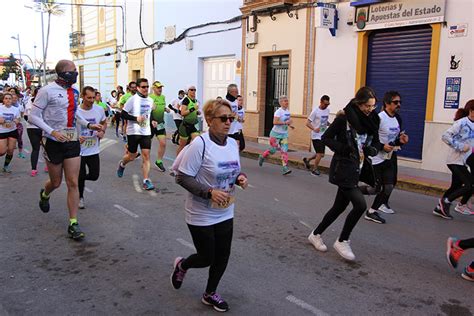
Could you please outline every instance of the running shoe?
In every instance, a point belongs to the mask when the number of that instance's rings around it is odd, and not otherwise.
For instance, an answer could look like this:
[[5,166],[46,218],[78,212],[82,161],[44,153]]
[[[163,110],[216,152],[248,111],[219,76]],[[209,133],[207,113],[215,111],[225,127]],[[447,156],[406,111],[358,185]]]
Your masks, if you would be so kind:
[[162,172],[165,172],[166,170],[164,166],[163,162],[159,162],[159,164],[156,160],[155,162],[155,166]]
[[117,171],[117,175],[119,178],[123,177],[124,172],[125,168],[126,167],[122,166],[122,161],[121,159],[118,165]]
[[333,246],[340,256],[349,261],[353,261],[355,260],[355,256],[350,246],[350,241],[347,241],[339,242],[339,240],[336,240]]
[[258,163],[260,167],[262,167],[264,162],[264,157],[261,155],[259,155],[258,159]]
[[18,158],[25,159],[26,157],[24,153],[23,152],[19,152],[18,154]]
[[449,237],[447,241],[447,251],[446,253],[448,262],[453,268],[457,268],[458,264],[459,261],[464,252],[464,250],[460,248],[457,244],[458,243],[458,239],[454,237]]
[[307,158],[305,157],[302,159],[305,166],[307,170],[310,170],[311,168],[310,164]]
[[470,281],[474,281],[474,269],[470,268],[470,266],[467,266],[464,270],[464,271],[461,275],[463,279]]
[[204,293],[202,297],[202,303],[208,306],[212,306],[216,311],[221,312],[227,312],[229,309],[228,303],[224,301],[219,294],[215,293],[211,293],[211,294]]
[[320,176],[321,173],[320,173],[319,169],[314,169],[316,170],[311,171],[311,175],[316,176]]
[[38,175],[38,171],[36,170],[31,170],[30,176],[32,177],[36,177]]
[[4,166],[2,169],[2,172],[7,173],[11,173],[12,171],[11,172],[11,167],[9,164],[8,166]]
[[79,209],[85,209],[84,198],[80,198],[79,201]]
[[311,233],[308,237],[309,242],[316,248],[316,250],[323,252],[325,252],[327,251],[327,247],[324,243],[322,238],[320,234],[314,235],[312,231]]
[[181,269],[181,264],[184,260],[184,258],[180,257],[176,257],[173,266],[174,270],[170,277],[171,283],[174,289],[178,290],[181,286],[183,281],[186,274],[186,270]]
[[43,197],[43,195],[44,189],[41,189],[40,193],[40,197],[39,206],[42,212],[45,213],[49,212],[50,208],[50,204],[49,201],[50,197],[46,198]]
[[68,226],[68,234],[70,238],[77,241],[82,240],[85,236],[85,235],[80,228],[78,223],[74,223],[74,224]]
[[156,189],[155,188],[155,187],[149,179],[146,179],[143,183],[143,189],[148,191]]
[[463,204],[459,203],[455,206],[455,211],[463,215],[473,215],[474,213],[469,207],[467,204]]
[[378,210],[384,213],[389,214],[393,214],[395,213],[393,209],[389,208],[391,207],[385,204],[382,204],[379,208]]
[[282,169],[282,175],[287,175],[291,173],[292,172],[287,166],[283,166]]
[[441,217],[445,219],[453,219],[453,218],[450,214],[450,209],[451,203],[445,201],[444,198],[440,198],[438,204],[436,207],[433,212],[434,215]]
[[378,212],[372,209],[371,208],[372,214],[370,211],[366,211],[364,218],[369,221],[372,221],[379,224],[383,224],[386,222],[378,213]]

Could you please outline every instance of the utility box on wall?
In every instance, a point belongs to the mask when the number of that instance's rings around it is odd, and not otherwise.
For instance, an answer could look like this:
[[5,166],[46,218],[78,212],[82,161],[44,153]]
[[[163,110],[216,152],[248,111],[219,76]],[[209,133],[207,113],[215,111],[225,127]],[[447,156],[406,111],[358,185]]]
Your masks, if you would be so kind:
[[254,45],[258,43],[258,33],[256,32],[248,32],[246,35],[246,44],[249,45]]

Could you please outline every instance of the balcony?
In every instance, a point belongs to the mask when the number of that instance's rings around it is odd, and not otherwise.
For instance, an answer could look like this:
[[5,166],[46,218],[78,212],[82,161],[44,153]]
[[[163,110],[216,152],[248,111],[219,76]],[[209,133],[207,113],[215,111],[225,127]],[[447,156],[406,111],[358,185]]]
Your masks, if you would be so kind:
[[71,34],[70,32],[69,38],[70,52],[73,53],[77,53],[84,48],[85,42],[85,34],[81,32],[72,32]]

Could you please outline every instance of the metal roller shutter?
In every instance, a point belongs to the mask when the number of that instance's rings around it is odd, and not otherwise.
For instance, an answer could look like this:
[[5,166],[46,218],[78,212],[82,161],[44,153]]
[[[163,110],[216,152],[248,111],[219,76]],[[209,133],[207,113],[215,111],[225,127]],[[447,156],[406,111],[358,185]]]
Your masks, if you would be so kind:
[[422,152],[428,83],[432,30],[429,25],[425,26],[379,30],[372,32],[369,36],[369,41],[367,67],[367,85],[375,89],[378,99],[378,110],[380,110],[383,103],[382,99],[385,92],[391,90],[397,90],[402,96],[402,107],[401,114],[403,121],[403,128],[410,137],[410,142],[400,151],[400,156],[417,159],[422,159]]

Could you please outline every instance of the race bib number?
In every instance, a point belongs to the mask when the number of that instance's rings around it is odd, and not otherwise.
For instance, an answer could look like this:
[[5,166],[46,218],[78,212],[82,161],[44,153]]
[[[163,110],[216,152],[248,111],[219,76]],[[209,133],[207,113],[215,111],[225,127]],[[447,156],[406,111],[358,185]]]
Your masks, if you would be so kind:
[[82,145],[86,148],[90,148],[94,147],[97,143],[97,137],[93,136],[91,137],[85,137],[85,140]]
[[3,124],[5,128],[9,129],[13,127],[13,123],[9,122]]
[[157,130],[161,130],[165,128],[165,124],[163,123],[158,123],[156,128]]
[[211,200],[210,207],[216,209],[225,209],[229,207],[233,204],[235,203],[235,196],[230,195],[226,202],[222,203],[217,203]]
[[149,119],[148,115],[145,115],[145,120],[143,122],[139,123],[139,126],[142,127],[147,127],[149,123]]
[[69,141],[74,141],[78,139],[77,135],[77,131],[76,128],[66,128],[62,130],[61,133],[69,139]]

